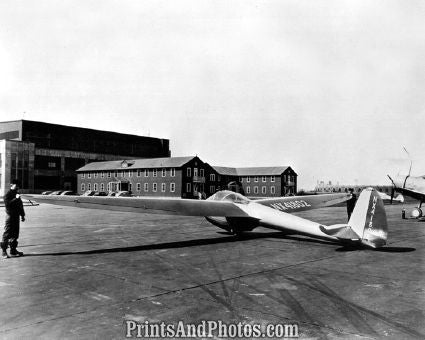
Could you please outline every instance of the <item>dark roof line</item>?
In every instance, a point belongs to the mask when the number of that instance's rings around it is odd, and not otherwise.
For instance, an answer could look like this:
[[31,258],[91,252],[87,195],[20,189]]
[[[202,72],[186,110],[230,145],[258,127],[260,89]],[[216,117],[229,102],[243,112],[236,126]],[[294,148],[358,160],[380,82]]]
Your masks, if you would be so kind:
[[129,134],[115,131],[103,130],[88,128],[78,126],[74,126],[61,124],[44,122],[45,121],[39,121],[20,119],[21,120],[1,121],[0,120],[0,124],[3,123],[24,122],[36,123],[48,125],[53,126],[57,126],[71,128],[75,128],[88,131],[93,131],[105,133],[110,133],[124,135],[131,137],[136,137],[140,138],[140,137],[152,139],[167,140],[169,140],[167,138],[155,137],[137,135],[133,134]]

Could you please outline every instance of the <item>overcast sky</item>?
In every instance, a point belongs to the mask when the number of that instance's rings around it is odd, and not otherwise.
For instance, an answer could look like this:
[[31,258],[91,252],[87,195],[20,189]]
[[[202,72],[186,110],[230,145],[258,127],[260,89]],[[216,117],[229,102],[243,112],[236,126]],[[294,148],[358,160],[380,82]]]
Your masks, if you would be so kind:
[[289,165],[299,174],[299,188],[313,188],[318,180],[355,184],[387,183],[387,172],[407,172],[409,160],[401,147],[406,146],[414,160],[413,173],[425,174],[425,132],[425,1],[293,0],[265,1],[233,0],[217,1],[151,1],[105,0],[57,1],[1,0],[0,8],[0,120],[27,119],[170,139],[172,156],[196,155],[213,165],[230,166],[256,166]]

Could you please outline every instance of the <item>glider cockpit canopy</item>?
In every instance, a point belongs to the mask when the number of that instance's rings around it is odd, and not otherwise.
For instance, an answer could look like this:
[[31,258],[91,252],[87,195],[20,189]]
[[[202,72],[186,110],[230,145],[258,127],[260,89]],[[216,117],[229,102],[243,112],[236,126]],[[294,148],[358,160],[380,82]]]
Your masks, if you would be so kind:
[[222,190],[224,191],[219,191],[217,192],[213,195],[208,198],[208,200],[219,201],[229,201],[235,203],[243,204],[247,204],[251,201],[248,198],[242,195],[241,194],[226,190]]

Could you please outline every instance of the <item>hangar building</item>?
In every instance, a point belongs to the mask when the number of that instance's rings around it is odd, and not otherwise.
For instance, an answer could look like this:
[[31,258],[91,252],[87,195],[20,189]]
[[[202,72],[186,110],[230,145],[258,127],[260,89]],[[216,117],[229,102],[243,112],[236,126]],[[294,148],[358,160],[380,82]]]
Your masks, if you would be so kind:
[[75,127],[25,120],[0,122],[0,197],[9,189],[8,185],[13,178],[19,179],[22,184],[22,192],[40,192],[46,190],[77,190],[77,176],[75,170],[90,162],[121,159],[136,158],[170,157],[169,139],[155,138]]

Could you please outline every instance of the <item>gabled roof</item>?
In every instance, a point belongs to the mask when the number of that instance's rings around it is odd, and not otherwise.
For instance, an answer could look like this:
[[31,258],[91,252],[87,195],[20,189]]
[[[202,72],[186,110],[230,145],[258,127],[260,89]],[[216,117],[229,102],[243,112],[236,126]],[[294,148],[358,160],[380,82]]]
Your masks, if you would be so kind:
[[265,175],[280,175],[284,172],[290,167],[288,166],[277,166],[275,167],[253,167],[237,168],[238,177],[239,176],[246,176]]
[[287,170],[289,166],[265,167],[249,167],[235,168],[216,166],[212,166],[220,175],[237,176],[257,176],[276,175],[280,175]]
[[130,169],[153,168],[161,168],[165,167],[167,168],[174,167],[176,168],[181,167],[196,157],[194,156],[189,156],[187,157],[173,157],[155,158],[145,159],[123,160],[112,161],[96,162],[89,163],[75,171],[77,172],[88,171],[98,171],[121,170]]
[[216,166],[212,166],[215,171],[217,171],[218,174],[223,175],[234,176],[238,176],[236,168],[226,167]]

